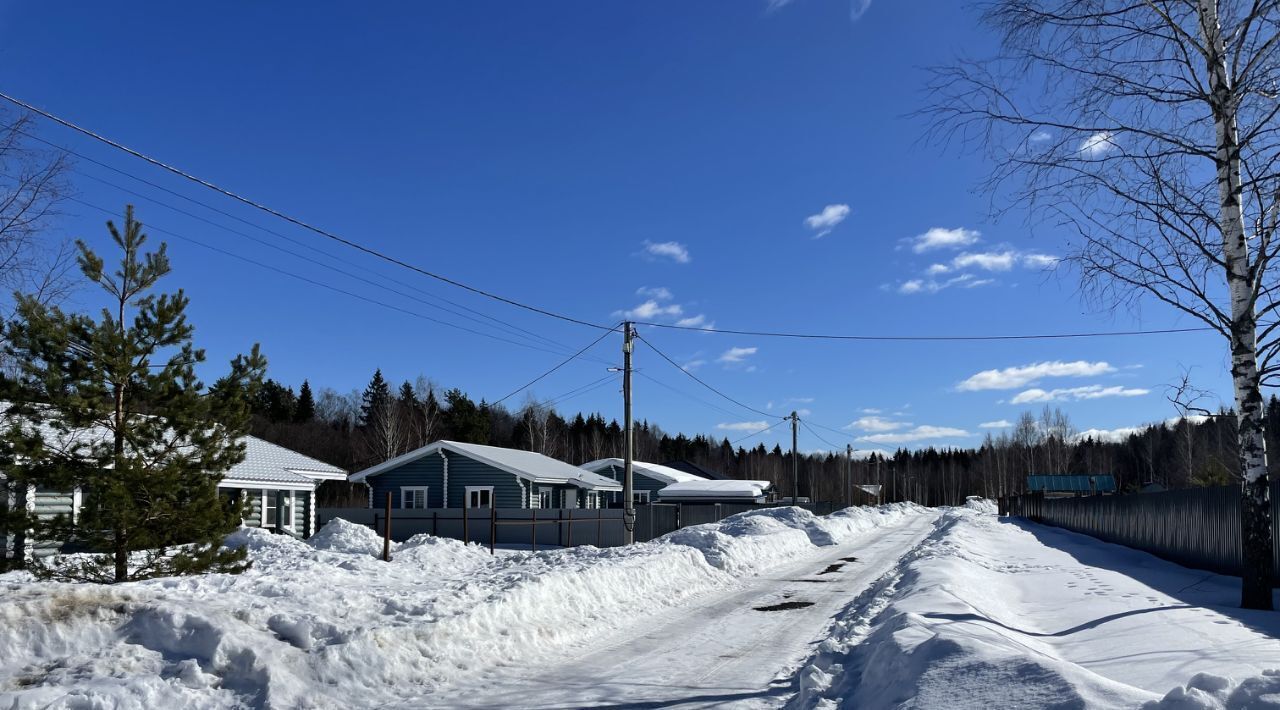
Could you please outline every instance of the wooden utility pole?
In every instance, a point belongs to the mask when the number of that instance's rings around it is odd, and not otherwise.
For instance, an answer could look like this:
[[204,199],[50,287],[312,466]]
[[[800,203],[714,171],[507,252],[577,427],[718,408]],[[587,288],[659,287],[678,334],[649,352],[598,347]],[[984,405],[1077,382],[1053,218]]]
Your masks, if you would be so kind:
[[793,491],[792,501],[793,505],[799,505],[798,484],[798,425],[799,421],[797,412],[793,411],[790,416],[792,427],[792,448],[791,452],[792,464],[792,493]]
[[632,403],[632,372],[633,330],[631,321],[623,321],[624,334],[623,353],[624,358],[623,377],[624,419],[624,544],[633,544],[634,536],[636,515],[633,492],[633,459],[634,445]]
[[846,454],[845,481],[845,495],[846,507],[853,506],[851,466],[852,466],[852,445],[848,443]]

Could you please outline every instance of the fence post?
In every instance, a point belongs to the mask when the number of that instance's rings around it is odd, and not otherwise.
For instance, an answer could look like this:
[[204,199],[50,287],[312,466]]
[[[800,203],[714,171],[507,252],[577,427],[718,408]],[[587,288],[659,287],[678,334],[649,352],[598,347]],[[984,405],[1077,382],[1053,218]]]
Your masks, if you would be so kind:
[[465,505],[462,509],[463,515],[463,539],[464,545],[469,543],[469,507]]
[[385,512],[383,550],[383,560],[389,562],[390,560],[390,550],[391,528],[392,493],[388,491],[385,496]]
[[575,518],[574,513],[574,509],[568,509],[567,514],[568,516],[566,536],[566,547],[572,547],[572,538],[573,526]]
[[497,527],[496,525],[497,519],[496,507],[491,505],[490,508],[491,512],[490,521],[490,549],[491,555],[495,554],[496,533]]
[[537,522],[537,508],[531,508],[531,521],[530,525],[531,531],[531,551],[536,552]]
[[602,543],[602,529],[603,513],[601,508],[597,508],[597,547],[601,547]]
[[557,546],[562,545],[563,535],[563,525],[564,509],[560,507],[557,511]]
[[438,511],[432,510],[432,536],[438,536]]

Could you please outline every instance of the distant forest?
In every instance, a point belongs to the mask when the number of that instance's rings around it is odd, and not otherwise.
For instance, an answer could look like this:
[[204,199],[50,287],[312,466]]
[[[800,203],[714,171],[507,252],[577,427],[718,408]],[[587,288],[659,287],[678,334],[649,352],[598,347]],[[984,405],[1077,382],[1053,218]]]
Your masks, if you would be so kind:
[[[1095,473],[1114,474],[1121,491],[1134,491],[1152,482],[1171,489],[1238,482],[1234,418],[1229,411],[1147,426],[1116,442],[1080,436],[1063,411],[1048,407],[1039,413],[1025,412],[1006,432],[987,436],[978,448],[901,449],[888,455],[858,456],[848,465],[843,451],[801,454],[799,462],[799,495],[819,500],[870,502],[865,493],[846,493],[845,482],[883,485],[883,501],[910,500],[929,505],[958,504],[968,495],[995,497],[1023,492],[1027,474]],[[424,377],[394,386],[377,370],[364,390],[343,394],[327,387],[314,392],[308,381],[298,391],[267,379],[255,402],[254,435],[355,472],[440,439],[532,450],[573,464],[622,455],[623,436],[620,422],[597,413],[562,414],[532,399],[515,409],[475,401],[459,388],[443,389]],[[636,423],[635,459],[657,463],[683,459],[740,479],[771,480],[782,495],[792,494],[790,451],[778,446],[733,446],[728,438],[667,433],[656,423],[642,420]],[[1274,473],[1280,436],[1280,399],[1271,396],[1266,411],[1268,442]],[[322,504],[364,503],[364,490],[327,484]],[[857,443],[850,437],[837,444]]]

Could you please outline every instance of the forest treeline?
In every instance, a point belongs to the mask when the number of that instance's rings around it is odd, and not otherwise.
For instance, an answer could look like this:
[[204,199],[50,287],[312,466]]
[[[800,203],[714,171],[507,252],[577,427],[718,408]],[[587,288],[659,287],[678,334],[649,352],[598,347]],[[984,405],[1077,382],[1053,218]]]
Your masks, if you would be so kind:
[[[910,500],[930,505],[957,504],[968,495],[995,497],[1023,492],[1027,474],[1098,473],[1114,475],[1121,490],[1133,491],[1152,483],[1169,488],[1223,484],[1239,480],[1234,417],[1228,412],[1149,425],[1114,441],[1081,435],[1062,411],[1047,406],[1042,412],[1024,412],[1012,426],[998,434],[988,434],[978,447],[931,448],[867,454],[859,453],[848,463],[842,451],[802,452],[799,461],[799,495],[822,500],[865,502],[870,500],[861,492],[848,492],[846,484],[882,484],[885,501]],[[378,370],[364,390],[342,394],[329,387],[314,391],[308,381],[297,391],[268,378],[254,403],[254,434],[354,472],[440,439],[531,450],[574,464],[622,454],[623,437],[620,422],[597,413],[561,413],[531,398],[515,409],[475,401],[459,388],[442,388],[425,376],[393,386]],[[683,459],[736,478],[769,480],[786,496],[792,492],[790,452],[777,445],[732,445],[728,438],[665,432],[657,423],[643,420],[636,422],[635,459],[658,463]],[[1270,448],[1280,441],[1280,399],[1272,396],[1265,411]],[[326,492],[324,505],[361,501],[364,491],[333,486]],[[860,445],[851,438],[833,443]]]

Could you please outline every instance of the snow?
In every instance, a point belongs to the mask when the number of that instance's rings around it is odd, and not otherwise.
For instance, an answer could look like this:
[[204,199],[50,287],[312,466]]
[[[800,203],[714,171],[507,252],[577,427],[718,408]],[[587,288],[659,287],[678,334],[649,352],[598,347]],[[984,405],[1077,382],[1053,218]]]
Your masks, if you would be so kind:
[[[633,461],[633,470],[641,473],[661,482],[668,484],[687,481],[699,481],[706,480],[699,476],[662,465],[638,461]],[[602,459],[583,464],[579,467],[592,472],[600,473],[607,469],[623,470],[625,463],[623,459],[614,457]]]
[[971,706],[1134,708],[1221,708],[1274,707],[1276,694],[1263,704],[1248,704],[1265,695],[1280,692],[1280,677],[1267,669],[1280,668],[1280,614],[1238,610],[1238,580],[1176,566],[1146,554],[1065,531],[993,516],[981,501],[945,512],[935,532],[846,610],[797,679],[796,707],[945,707],[961,696]]
[[763,572],[819,554],[830,543],[918,512],[910,506],[851,510],[821,519],[793,507],[753,511],[647,543],[606,550],[589,547],[492,555],[483,547],[422,534],[393,547],[391,563],[380,561],[382,540],[369,529],[335,519],[307,542],[257,529],[241,529],[228,538],[228,544],[247,547],[253,567],[242,575],[206,575],[145,581],[109,587],[38,582],[22,572],[0,576],[0,707],[349,707],[401,702],[439,692],[484,670],[544,663],[576,645],[613,634]]
[[766,481],[740,480],[714,480],[699,479],[673,483],[662,488],[658,494],[661,499],[724,498],[735,498],[754,499],[763,496],[771,484]]
[[364,481],[367,477],[377,475],[416,460],[445,451],[481,462],[510,473],[520,478],[538,483],[567,483],[589,490],[600,490],[613,491],[621,490],[618,483],[610,479],[536,452],[445,440],[441,440],[351,475],[350,480],[354,482]]

